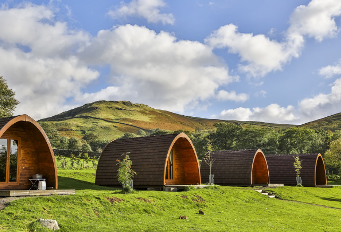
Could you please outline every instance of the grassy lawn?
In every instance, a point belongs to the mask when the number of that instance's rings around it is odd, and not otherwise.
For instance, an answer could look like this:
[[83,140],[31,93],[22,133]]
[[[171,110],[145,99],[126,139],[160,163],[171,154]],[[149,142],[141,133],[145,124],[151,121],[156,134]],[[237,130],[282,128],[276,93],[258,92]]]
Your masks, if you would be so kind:
[[[11,202],[0,214],[0,230],[11,231],[48,231],[35,222],[40,218],[57,220],[62,231],[272,231],[276,230],[283,231],[339,231],[341,226],[341,213],[339,209],[328,208],[293,202],[298,201],[333,207],[341,209],[341,188],[321,189],[323,188],[287,187],[272,189],[280,198],[292,201],[271,199],[256,192],[251,188],[229,187],[216,187],[180,192],[144,191],[137,191],[131,194],[121,194],[120,190],[98,186],[94,185],[95,170],[59,170],[59,189],[76,188],[76,195],[67,196],[35,197],[24,198]],[[178,219],[180,215],[186,215],[188,219]],[[198,214],[200,208],[204,211],[205,215]]]

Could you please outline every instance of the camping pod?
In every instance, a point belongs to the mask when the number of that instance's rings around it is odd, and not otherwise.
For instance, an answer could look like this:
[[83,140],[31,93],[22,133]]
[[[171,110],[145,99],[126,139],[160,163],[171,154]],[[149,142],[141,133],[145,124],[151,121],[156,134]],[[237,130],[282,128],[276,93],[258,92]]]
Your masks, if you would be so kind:
[[99,159],[96,175],[96,185],[117,187],[121,187],[117,175],[118,169],[117,160],[121,160],[124,158],[123,154],[128,154],[132,162],[132,168],[136,173],[133,179],[134,188],[162,187],[166,185],[183,185],[200,184],[200,171],[199,164],[193,144],[186,134],[181,133],[179,134],[173,134],[113,140],[105,147]]
[[[302,186],[313,187],[317,185],[326,185],[327,183],[326,173],[325,166],[323,158],[321,154],[300,154],[298,156],[301,162],[300,176],[302,180]],[[296,174],[294,166],[294,155],[265,155],[268,162],[269,171],[271,182],[271,184],[281,184],[294,186],[297,185],[296,178]]]
[[[233,150],[216,151],[212,152],[212,156],[214,160],[211,171],[211,174],[214,175],[214,184],[223,185],[237,185],[241,186],[260,185],[265,185],[269,183],[269,173],[266,159],[262,151],[260,150],[245,150],[231,151]],[[201,177],[202,183],[208,183],[209,181],[210,168],[208,164],[202,161],[201,166]]]
[[21,189],[23,190],[30,189],[32,183],[28,180],[34,175],[41,174],[42,178],[46,179],[46,187],[57,189],[58,185],[57,172],[55,160],[53,151],[49,141],[43,129],[37,122],[27,115],[20,115],[20,116],[0,118],[0,190],[16,190]]

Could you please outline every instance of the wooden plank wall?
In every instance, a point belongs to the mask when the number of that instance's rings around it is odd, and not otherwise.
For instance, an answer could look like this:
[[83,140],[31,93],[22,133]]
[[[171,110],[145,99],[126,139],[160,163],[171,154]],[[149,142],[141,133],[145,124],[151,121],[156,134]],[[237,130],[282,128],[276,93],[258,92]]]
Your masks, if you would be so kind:
[[[18,181],[13,183],[0,183],[0,189],[28,189],[32,186],[28,179],[34,174],[42,174],[43,178],[47,178],[47,187],[53,187],[55,190],[57,187],[57,183],[56,168],[54,162],[54,157],[53,153],[51,153],[48,145],[49,141],[45,139],[40,130],[35,125],[30,122],[24,121],[19,121],[8,127],[6,123],[1,124],[9,128],[3,133],[2,138],[9,138],[20,139],[20,150],[18,159],[19,169],[19,176],[17,177]],[[29,116],[23,115],[24,116],[17,116],[24,119]],[[16,117],[12,117],[9,119],[13,119]],[[29,118],[30,120],[34,121],[33,119]]]
[[[212,166],[212,174],[214,174],[214,183],[221,185],[243,185],[248,186],[252,184],[252,168],[253,166],[256,174],[258,169],[257,165],[262,164],[262,158],[253,165],[253,161],[257,153],[262,151],[253,149],[251,150],[227,151],[214,151],[213,156],[215,160]],[[209,165],[202,161],[201,168],[201,183],[209,183]],[[265,166],[260,166],[260,171],[266,167],[266,163]],[[263,178],[268,180],[268,176]]]
[[[294,167],[294,159],[293,155],[266,155],[266,157],[268,164],[270,176],[270,180],[272,184],[282,184],[291,186],[295,186],[297,184],[296,179],[296,175]],[[325,168],[322,156],[319,154],[299,154],[300,159],[302,167],[300,177],[301,175],[303,186],[312,187],[316,186],[317,183],[321,185],[327,185],[326,178]]]
[[[184,137],[186,141],[190,139],[185,134],[181,133],[180,135],[166,135],[114,140],[108,144],[103,151],[98,164],[95,183],[98,185],[121,187],[117,179],[117,171],[118,169],[117,160],[122,160],[123,158],[122,154],[129,152],[130,159],[132,160],[132,168],[137,174],[133,179],[134,183],[134,187],[138,188],[149,187],[158,187],[166,184],[184,184],[187,182],[186,175],[187,168],[192,169],[192,165],[188,165],[188,160],[184,159],[188,155],[195,156],[190,162],[194,161],[197,168],[197,175],[195,183],[200,182],[200,176],[199,167],[195,151],[187,153],[182,150],[183,146],[182,138]],[[165,180],[165,173],[167,156],[171,149],[174,149],[174,170],[174,180]],[[191,177],[187,179],[191,181]]]

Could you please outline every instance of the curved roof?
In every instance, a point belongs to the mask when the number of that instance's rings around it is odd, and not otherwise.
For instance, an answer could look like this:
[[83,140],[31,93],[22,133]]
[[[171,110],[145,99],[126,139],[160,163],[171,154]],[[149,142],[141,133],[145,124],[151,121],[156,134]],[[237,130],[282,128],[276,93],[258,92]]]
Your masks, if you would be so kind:
[[[271,184],[279,184],[290,185],[294,186],[297,185],[296,179],[296,175],[294,167],[294,155],[265,155],[268,162]],[[301,161],[302,170],[300,170],[301,174],[300,175],[302,179],[302,185],[306,186],[327,185],[325,166],[322,155],[317,153],[315,154],[300,154],[298,155]]]
[[[212,173],[214,176],[214,183],[222,185],[241,185],[264,184],[269,182],[269,177],[267,165],[265,157],[261,150],[249,149],[251,150],[245,150],[231,151],[233,150],[216,151],[212,152],[213,159],[215,160],[212,166]],[[209,182],[209,165],[203,161],[201,165],[201,170],[202,182],[205,183]]]
[[120,185],[117,179],[117,168],[118,170],[117,160],[122,160],[123,156],[121,155],[129,152],[129,156],[132,161],[132,168],[137,174],[133,179],[135,187],[140,186],[161,186],[165,185],[165,175],[168,156],[173,148],[176,149],[179,155],[178,157],[180,166],[178,167],[184,169],[184,174],[180,178],[182,183],[195,184],[200,183],[200,173],[199,164],[193,144],[187,135],[183,133],[178,134],[173,134],[154,136],[142,137],[126,139],[120,139],[114,140],[107,144],[102,153],[98,165],[96,175],[96,185],[115,186],[120,186]]
[[[46,175],[49,179],[55,189],[58,189],[58,185],[57,170],[53,150],[50,143],[48,138],[43,129],[35,120],[28,116],[29,115],[24,114],[24,115],[15,116],[3,118],[0,118],[0,137],[1,137],[7,134],[20,134],[24,133],[26,138],[27,138],[27,142],[25,140],[25,145],[28,141],[32,144],[38,164],[39,168],[34,170],[39,170],[43,171],[46,169]],[[24,146],[22,150],[26,151]],[[24,175],[22,171],[21,175]],[[30,169],[29,167],[25,170]],[[35,172],[31,174],[36,174]]]

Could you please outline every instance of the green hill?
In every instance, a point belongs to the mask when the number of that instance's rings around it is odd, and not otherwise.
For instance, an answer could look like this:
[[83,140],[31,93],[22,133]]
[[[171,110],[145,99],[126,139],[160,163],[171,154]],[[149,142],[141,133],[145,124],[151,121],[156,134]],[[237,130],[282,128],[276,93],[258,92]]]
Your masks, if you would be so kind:
[[308,127],[312,129],[321,129],[334,131],[337,130],[341,130],[341,113],[339,113],[326,117],[310,122],[300,125],[303,126]]
[[291,127],[294,125],[284,124],[276,124],[257,122],[243,122],[231,120],[229,121],[191,117],[173,113],[168,111],[155,109],[143,104],[134,104],[128,101],[99,101],[87,104],[51,117],[39,120],[39,122],[46,122],[57,129],[61,135],[70,137],[75,136],[80,138],[89,133],[93,133],[102,139],[111,140],[120,137],[128,132],[137,133],[140,129],[146,132],[159,128],[165,130],[175,131],[180,130],[188,131],[203,130],[211,130],[216,128],[213,125],[217,122],[228,122],[239,123],[242,125],[249,125],[270,126],[278,129]]

